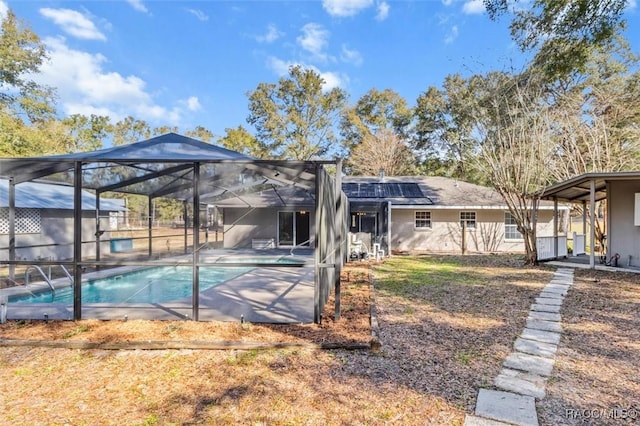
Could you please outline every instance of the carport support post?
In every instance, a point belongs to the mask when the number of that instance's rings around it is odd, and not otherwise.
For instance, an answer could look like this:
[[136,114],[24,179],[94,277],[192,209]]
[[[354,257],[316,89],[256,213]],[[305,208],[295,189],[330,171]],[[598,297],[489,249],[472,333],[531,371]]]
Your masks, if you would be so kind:
[[587,216],[586,201],[583,200],[582,203],[582,208],[583,212],[582,219],[582,233],[585,237],[586,240],[587,224]]
[[200,200],[199,191],[200,169],[200,163],[194,163],[193,196],[193,207],[194,211],[193,224],[193,279],[192,302],[192,318],[195,322],[199,320],[199,249],[199,212]]
[[554,205],[554,214],[553,218],[554,234],[554,256],[557,260],[559,252],[558,233],[558,202],[557,197],[553,197]]
[[82,276],[81,264],[82,258],[82,163],[78,161],[74,163],[74,234],[73,257],[74,269],[73,316],[74,320],[80,320],[82,316],[82,296],[81,292]]
[[595,270],[595,252],[594,254],[595,246],[595,229],[594,225],[595,221],[595,181],[593,178],[590,182],[590,236],[590,268]]

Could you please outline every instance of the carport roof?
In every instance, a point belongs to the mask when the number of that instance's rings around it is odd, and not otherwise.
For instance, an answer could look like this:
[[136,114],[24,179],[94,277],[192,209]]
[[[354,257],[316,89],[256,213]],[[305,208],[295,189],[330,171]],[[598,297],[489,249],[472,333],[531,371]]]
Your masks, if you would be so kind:
[[556,199],[560,201],[571,202],[590,201],[591,183],[594,182],[594,193],[595,201],[606,199],[607,195],[607,182],[614,180],[640,180],[640,171],[631,171],[629,172],[598,172],[586,173],[559,183],[553,185],[545,189],[542,193],[541,198],[549,200]]
[[111,191],[144,195],[153,198],[163,196],[184,200],[192,200],[195,177],[195,163],[199,164],[200,199],[203,203],[262,190],[269,187],[290,185],[310,190],[315,187],[315,163],[332,163],[328,161],[296,161],[260,160],[225,148],[174,133],[170,133],[128,145],[113,147],[90,152],[23,158],[0,158],[0,177],[13,178],[16,184],[46,177],[50,180],[68,183],[73,182],[75,164],[82,163],[82,187],[94,190],[99,193]]

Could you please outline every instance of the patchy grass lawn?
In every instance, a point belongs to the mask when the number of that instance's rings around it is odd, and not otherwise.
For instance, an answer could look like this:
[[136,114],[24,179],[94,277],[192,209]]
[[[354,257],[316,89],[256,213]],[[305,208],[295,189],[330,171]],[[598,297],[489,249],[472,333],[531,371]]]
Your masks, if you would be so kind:
[[[465,413],[472,413],[478,388],[490,386],[524,324],[531,303],[553,274],[550,268],[524,268],[518,256],[423,256],[397,256],[379,264],[351,263],[343,275],[343,317],[339,322],[332,321],[332,301],[327,307],[322,325],[267,326],[254,324],[134,321],[122,322],[91,321],[10,323],[0,326],[0,338],[31,338],[97,341],[178,340],[217,340],[253,342],[369,342],[369,271],[375,276],[375,303],[382,347],[378,352],[298,348],[263,350],[130,350],[122,351],[0,347],[0,404],[3,421],[10,424],[81,424],[154,425],[185,424],[312,425],[463,424]],[[620,390],[637,385],[638,363],[627,361],[638,340],[625,341],[628,330],[618,336],[616,371],[636,371],[617,385]],[[632,310],[637,287],[629,282],[623,301],[604,306],[609,315],[637,330],[637,312]],[[593,392],[607,392],[603,383],[580,380],[572,385]],[[577,326],[598,312],[595,308],[577,311],[576,325],[577,336],[585,332]],[[558,388],[576,372],[571,368],[557,381]]]

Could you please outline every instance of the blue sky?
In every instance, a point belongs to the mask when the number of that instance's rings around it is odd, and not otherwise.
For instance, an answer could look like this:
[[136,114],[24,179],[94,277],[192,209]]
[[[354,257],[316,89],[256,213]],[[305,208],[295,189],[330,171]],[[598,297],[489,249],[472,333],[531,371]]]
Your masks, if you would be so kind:
[[[275,82],[286,73],[289,66],[299,64],[315,69],[326,80],[326,87],[340,87],[347,91],[351,104],[370,89],[392,89],[404,97],[410,105],[430,86],[440,87],[448,74],[460,73],[466,76],[491,70],[520,69],[525,60],[510,38],[507,16],[497,22],[489,20],[481,1],[432,0],[398,1],[383,0],[223,1],[216,0],[182,1],[158,0],[85,1],[0,0],[0,15],[10,8],[34,30],[47,45],[50,58],[42,68],[38,81],[57,88],[59,112],[64,116],[75,113],[109,115],[114,122],[129,115],[148,122],[153,126],[172,125],[183,131],[202,125],[220,136],[226,128],[247,127],[248,95],[260,82]],[[628,29],[626,35],[636,53],[640,52],[640,16],[633,0],[627,9]]]

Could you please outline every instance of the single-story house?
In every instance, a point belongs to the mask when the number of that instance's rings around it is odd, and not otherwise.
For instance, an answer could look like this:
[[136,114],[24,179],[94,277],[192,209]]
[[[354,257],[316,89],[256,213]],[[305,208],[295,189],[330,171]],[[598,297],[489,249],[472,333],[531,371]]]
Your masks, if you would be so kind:
[[[640,268],[640,171],[630,171],[628,172],[602,172],[586,173],[556,184],[546,188],[542,194],[544,199],[577,204],[582,204],[585,215],[583,219],[585,232],[589,228],[586,245],[593,248],[596,244],[593,226],[587,227],[587,223],[593,224],[595,220],[597,202],[606,201],[606,207],[604,217],[606,233],[606,262],[615,263],[619,266]],[[595,267],[594,250],[589,253],[591,268]]]
[[[493,189],[445,177],[402,176],[392,177],[343,177],[342,188],[349,201],[350,216],[349,223],[350,243],[361,242],[368,253],[375,253],[378,248],[386,252],[461,252],[464,246],[467,252],[524,252],[524,246],[522,237],[502,197]],[[552,202],[544,201],[539,207],[537,236],[554,236],[554,206]],[[559,227],[566,227],[569,208],[561,205],[558,210],[564,217],[557,222]]]
[[[15,227],[16,259],[21,260],[65,260],[73,257],[73,243],[74,187],[60,183],[34,181],[20,183],[15,186]],[[82,194],[82,211],[83,255],[92,256],[96,254],[95,234],[96,230],[96,196],[85,190]],[[101,234],[101,251],[108,253],[110,249],[110,226],[125,209],[123,200],[101,198],[99,215]],[[8,180],[0,178],[0,260],[9,260],[9,211]]]

